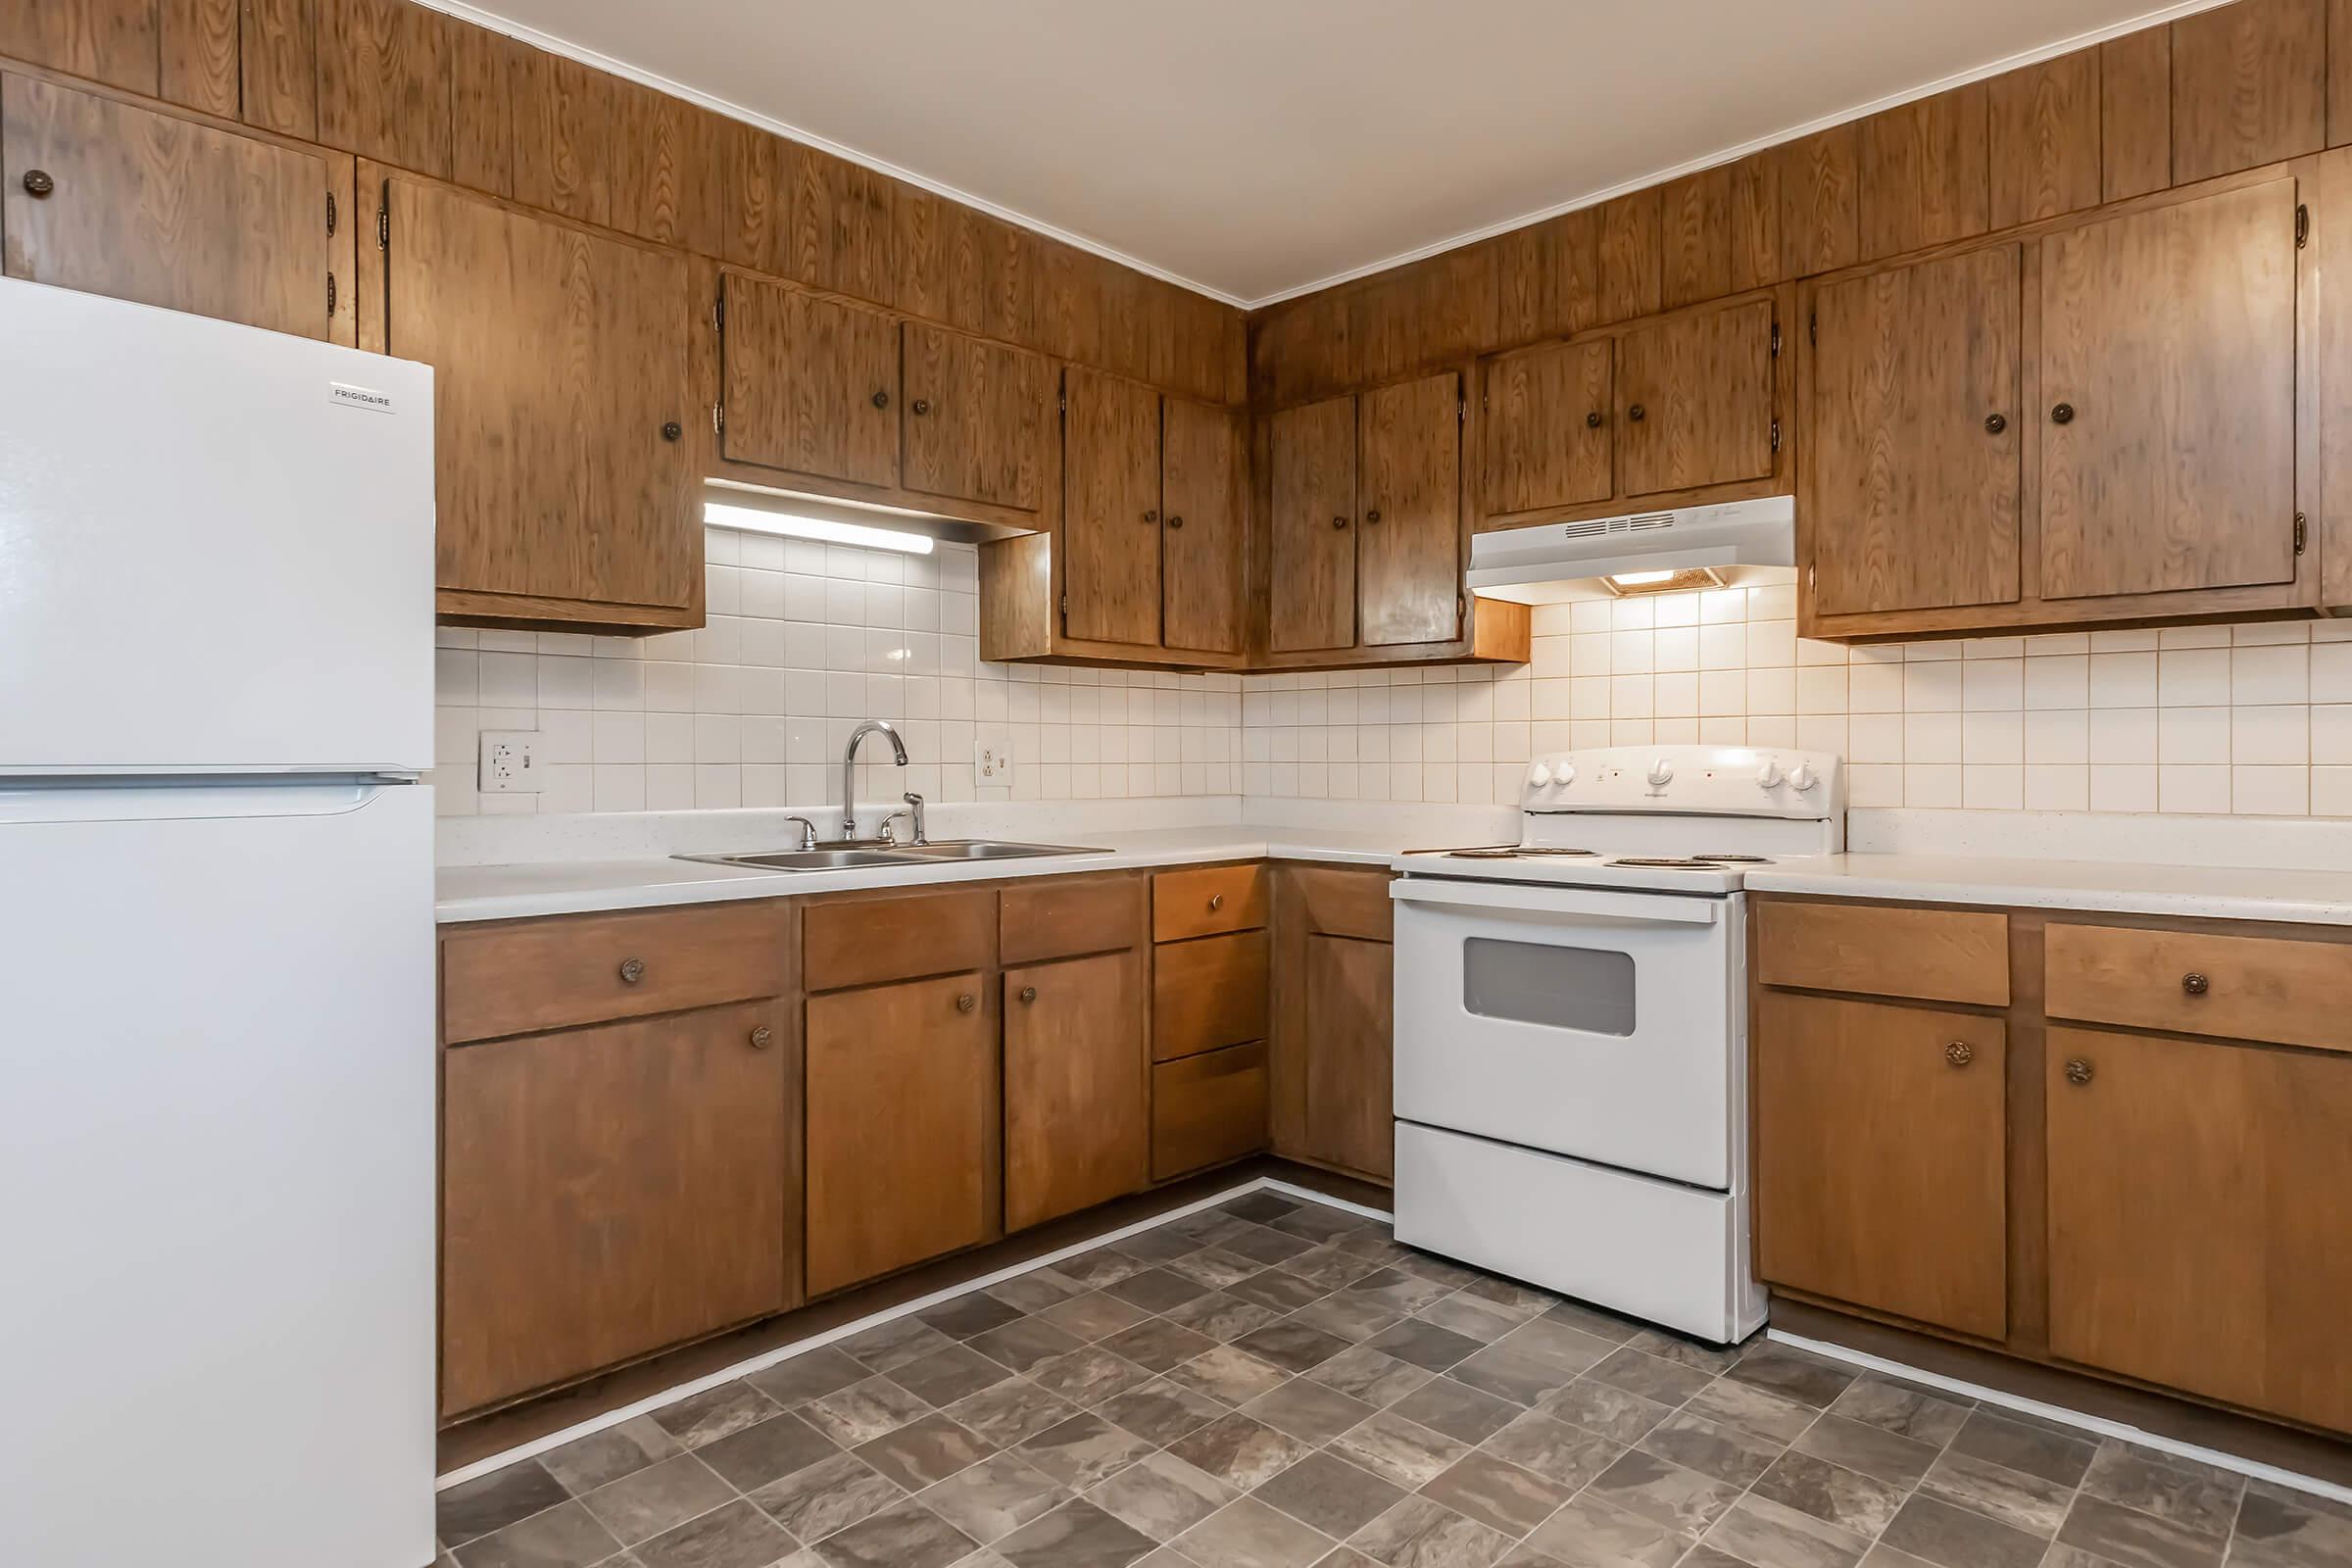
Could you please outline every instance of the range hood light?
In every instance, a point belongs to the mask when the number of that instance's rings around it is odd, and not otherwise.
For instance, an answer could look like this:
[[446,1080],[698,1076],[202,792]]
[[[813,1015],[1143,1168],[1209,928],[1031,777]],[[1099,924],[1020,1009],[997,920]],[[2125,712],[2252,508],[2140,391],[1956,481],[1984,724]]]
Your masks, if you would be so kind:
[[1671,580],[1676,573],[1668,570],[1649,570],[1615,574],[1609,576],[1609,581],[1620,588],[1630,588],[1653,585]]
[[1680,569],[1652,569],[1604,575],[1602,582],[1612,594],[1622,596],[1717,588],[1725,586],[1725,579],[1719,571],[1709,566]]
[[710,525],[789,537],[924,555],[933,553],[935,541],[927,535],[823,518],[706,501],[703,519]]

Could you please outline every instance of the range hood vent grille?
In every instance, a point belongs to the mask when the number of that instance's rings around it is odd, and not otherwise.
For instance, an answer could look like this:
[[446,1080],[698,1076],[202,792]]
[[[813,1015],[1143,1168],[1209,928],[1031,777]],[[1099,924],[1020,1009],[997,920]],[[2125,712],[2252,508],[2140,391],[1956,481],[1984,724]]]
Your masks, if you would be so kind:
[[1473,539],[1468,584],[1477,592],[1540,603],[1543,591],[1631,572],[1683,572],[1705,568],[1788,568],[1793,564],[1793,502],[1789,496],[1774,496],[1727,504],[1625,514],[1613,516],[1535,524],[1479,532]]

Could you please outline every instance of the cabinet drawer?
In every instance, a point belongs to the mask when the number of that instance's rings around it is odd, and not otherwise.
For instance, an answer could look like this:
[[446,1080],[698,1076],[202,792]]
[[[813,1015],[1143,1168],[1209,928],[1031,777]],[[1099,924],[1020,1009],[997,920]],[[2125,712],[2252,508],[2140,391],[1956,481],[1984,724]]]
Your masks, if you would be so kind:
[[812,992],[988,967],[994,960],[997,896],[994,891],[958,890],[933,893],[811,902],[804,913],[804,972],[806,989]]
[[1152,1056],[1157,1061],[1175,1060],[1209,1050],[1266,1038],[1269,1001],[1267,933],[1255,930],[1158,946],[1154,951]]
[[1001,893],[999,945],[1004,963],[1010,964],[1101,953],[1138,946],[1144,939],[1144,903],[1139,876],[1108,878],[1040,878],[1007,886]]
[[1774,902],[1757,906],[1758,976],[1763,985],[1846,992],[1998,1006],[2009,1004],[2008,920],[2004,913],[1946,909]]
[[1265,1147],[1267,1123],[1267,1052],[1264,1043],[1250,1043],[1153,1066],[1152,1175],[1156,1181],[1251,1152]]
[[788,912],[782,903],[764,902],[641,913],[559,919],[474,930],[460,928],[443,938],[443,1037],[453,1043],[559,1028],[770,996],[789,989]]
[[2225,936],[2199,932],[2054,923],[2045,928],[2046,1010],[2049,1015],[2183,1033],[2262,1040],[2337,1051],[2352,1051],[2352,1018],[2332,1003],[2352,987],[2352,945],[2279,938]]
[[1153,928],[1155,941],[1164,942],[1260,927],[1265,924],[1264,866],[1255,863],[1158,873],[1153,879]]

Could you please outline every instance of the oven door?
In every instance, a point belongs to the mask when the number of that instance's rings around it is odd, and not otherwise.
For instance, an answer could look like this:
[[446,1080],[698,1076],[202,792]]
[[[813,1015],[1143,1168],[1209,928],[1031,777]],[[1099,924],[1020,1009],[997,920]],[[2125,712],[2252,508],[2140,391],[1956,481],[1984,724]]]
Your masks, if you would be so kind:
[[1391,885],[1395,902],[1395,1107],[1397,1118],[1717,1190],[1731,1188],[1741,1009],[1738,989],[1742,968],[1740,900],[1408,877]]

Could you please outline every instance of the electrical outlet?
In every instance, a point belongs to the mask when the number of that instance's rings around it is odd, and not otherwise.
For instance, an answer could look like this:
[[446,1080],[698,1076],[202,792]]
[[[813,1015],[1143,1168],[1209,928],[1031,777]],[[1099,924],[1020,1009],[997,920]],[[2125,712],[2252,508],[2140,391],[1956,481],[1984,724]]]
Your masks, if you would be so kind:
[[479,734],[478,790],[482,793],[538,793],[541,789],[537,760],[537,732],[483,732]]
[[1007,786],[1012,782],[1013,756],[1008,732],[984,732],[976,736],[975,767],[978,782],[985,785]]

